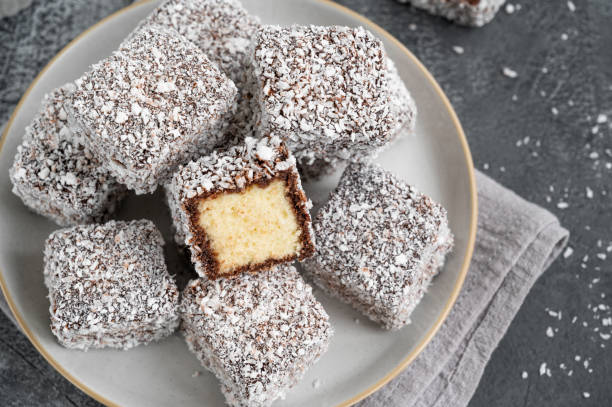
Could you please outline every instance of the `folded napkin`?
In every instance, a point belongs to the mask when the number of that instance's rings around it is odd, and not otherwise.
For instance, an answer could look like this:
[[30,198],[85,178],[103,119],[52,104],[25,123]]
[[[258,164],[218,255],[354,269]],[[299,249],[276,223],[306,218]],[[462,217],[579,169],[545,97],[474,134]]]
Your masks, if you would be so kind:
[[358,407],[431,407],[466,406],[475,392],[489,358],[508,328],[533,284],[562,251],[569,237],[568,231],[560,226],[558,219],[548,211],[526,201],[481,173],[477,172],[479,215],[476,243],[471,265],[461,292],[449,315],[438,332],[420,355],[397,377],[376,393],[359,403]]
[[[421,354],[396,378],[376,393],[357,405],[361,407],[390,407],[397,406],[442,407],[467,405],[477,387],[488,360],[513,319],[534,282],[560,253],[567,242],[569,234],[559,223],[556,217],[544,209],[526,201],[481,173],[477,172],[479,214],[476,244],[471,265],[459,298],[439,331]],[[0,309],[13,319],[4,298],[0,294]]]

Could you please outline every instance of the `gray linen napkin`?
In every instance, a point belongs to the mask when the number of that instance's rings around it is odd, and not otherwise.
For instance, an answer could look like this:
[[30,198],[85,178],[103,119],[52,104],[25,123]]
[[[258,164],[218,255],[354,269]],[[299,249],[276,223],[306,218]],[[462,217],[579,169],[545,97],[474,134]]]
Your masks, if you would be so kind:
[[456,303],[439,331],[421,354],[397,377],[376,393],[359,403],[359,407],[433,407],[466,406],[475,392],[488,360],[504,334],[535,281],[558,256],[566,244],[570,233],[560,225],[558,219],[548,211],[526,201],[478,171],[476,178],[478,188],[479,214],[476,244],[471,264],[464,285]]
[[[490,356],[504,334],[535,281],[560,253],[567,241],[569,234],[550,212],[526,201],[481,173],[477,172],[479,215],[477,236],[473,259],[460,296],[440,330],[426,348],[406,370],[379,391],[357,405],[361,407],[390,407],[397,406],[442,407],[467,405],[477,386]],[[14,320],[3,297],[0,294],[0,309]]]

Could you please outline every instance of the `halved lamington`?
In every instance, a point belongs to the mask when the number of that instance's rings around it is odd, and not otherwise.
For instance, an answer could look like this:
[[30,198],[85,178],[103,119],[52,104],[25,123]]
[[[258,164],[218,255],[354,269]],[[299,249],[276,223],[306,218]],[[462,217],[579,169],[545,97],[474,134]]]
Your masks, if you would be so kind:
[[313,224],[318,245],[315,255],[303,263],[304,268],[314,281],[326,291],[351,305],[387,329],[398,329],[408,322],[410,315],[423,296],[430,282],[443,265],[446,254],[452,249],[453,237],[448,225],[447,215],[444,208],[388,172],[378,166],[356,163],[347,167],[338,186],[325,206],[320,210]]
[[118,203],[125,194],[125,188],[117,182],[102,166],[100,161],[82,143],[83,136],[78,129],[73,129],[68,126],[64,103],[74,89],[74,84],[67,84],[45,96],[42,107],[26,130],[23,141],[19,147],[9,174],[13,187],[13,191],[32,210],[51,219],[62,226],[103,221],[117,207]]
[[111,221],[103,225],[82,225],[56,231],[47,239],[44,252],[44,271],[45,283],[49,290],[51,322],[51,330],[64,347],[83,350],[107,347],[126,349],[163,338],[173,333],[179,323],[177,286],[167,271],[162,248],[164,242],[162,236],[153,223],[147,220],[126,222]]
[[86,140],[91,150],[117,179],[139,194],[153,192],[160,183],[166,182],[177,167],[204,151],[212,149],[225,141],[219,131],[225,117],[235,106],[237,91],[233,83],[206,56],[199,48],[174,31],[156,27],[144,27],[120,45],[119,49],[106,59],[96,64],[76,82],[77,88],[66,106],[70,121],[83,129]]
[[278,137],[267,137],[261,139],[247,138],[244,144],[222,151],[218,151],[189,163],[178,170],[167,188],[167,197],[179,242],[189,247],[192,260],[199,275],[212,279],[231,276],[245,271],[255,272],[273,265],[311,256],[314,250],[309,210],[311,205],[302,188],[294,158]]
[[459,24],[478,27],[483,25],[491,21],[499,9],[505,2],[505,0],[398,0],[402,3],[410,3],[415,7],[423,9],[435,15],[438,15],[454,21]]
[[221,389],[231,407],[268,407],[275,399],[284,397],[286,391],[298,382],[310,366],[314,364],[327,349],[332,333],[327,313],[313,295],[311,287],[304,282],[293,266],[281,265],[274,269],[263,271],[255,275],[247,274],[231,279],[208,280],[200,279],[192,281],[184,290],[181,302],[182,330],[189,348],[207,369],[213,372],[221,382]]
[[[362,28],[305,26],[280,27],[276,26],[264,26],[257,32],[251,56],[256,87],[256,95],[261,110],[257,128],[262,135],[272,133],[283,138],[296,157],[300,167],[311,167],[315,164],[323,168],[326,164],[333,167],[337,162],[350,159],[359,160],[369,156],[392,140],[402,124],[397,120],[406,120],[395,116],[398,104],[391,103],[394,96],[386,54],[382,42],[370,32]],[[308,173],[316,175],[317,169],[308,168]]]
[[239,93],[236,112],[228,114],[221,131],[231,144],[236,144],[253,131],[254,123],[252,99],[253,86],[247,54],[253,38],[260,25],[259,19],[247,12],[238,0],[168,0],[156,8],[139,26],[134,32],[136,33],[143,27],[155,25],[175,30],[200,48],[237,86]]

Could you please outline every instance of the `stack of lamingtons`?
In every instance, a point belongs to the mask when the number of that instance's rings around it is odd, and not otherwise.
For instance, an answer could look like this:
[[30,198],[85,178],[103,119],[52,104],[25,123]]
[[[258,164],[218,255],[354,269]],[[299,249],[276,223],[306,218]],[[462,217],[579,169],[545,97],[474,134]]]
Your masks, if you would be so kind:
[[[304,26],[263,26],[235,0],[169,0],[158,7],[121,44],[116,51],[73,82],[51,92],[25,134],[10,172],[15,193],[33,210],[68,228],[53,232],[46,243],[44,279],[49,291],[52,330],[63,346],[80,349],[112,347],[125,349],[167,337],[179,326],[191,351],[217,376],[230,406],[267,406],[284,394],[327,349],[333,332],[328,315],[292,263],[299,260],[306,276],[332,295],[348,303],[389,330],[404,327],[435,274],[440,270],[453,243],[444,208],[370,161],[401,134],[413,131],[416,111],[412,98],[379,39],[363,28]],[[151,193],[163,186],[175,229],[176,243],[188,252],[198,277],[190,282],[181,295],[165,264],[162,236],[150,220],[108,221],[128,189],[139,195]],[[313,222],[310,213],[311,205],[302,187],[301,177],[318,178],[344,163],[348,164],[338,186]]]

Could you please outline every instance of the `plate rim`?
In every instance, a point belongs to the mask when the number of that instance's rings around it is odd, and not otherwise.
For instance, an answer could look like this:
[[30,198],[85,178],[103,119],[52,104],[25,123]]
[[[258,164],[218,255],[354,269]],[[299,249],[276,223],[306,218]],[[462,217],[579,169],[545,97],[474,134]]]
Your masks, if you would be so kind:
[[[422,72],[442,101],[449,114],[458,135],[467,166],[470,194],[470,208],[471,216],[469,228],[469,236],[462,266],[450,296],[434,324],[426,333],[424,337],[415,347],[412,352],[400,361],[398,365],[372,385],[345,401],[337,405],[337,407],[348,407],[362,400],[381,388],[405,369],[423,350],[435,335],[450,312],[459,295],[466,277],[473,254],[476,236],[478,213],[478,202],[473,162],[471,152],[461,124],[449,100],[433,76],[418,58],[397,39],[383,28],[369,19],[345,6],[338,4],[331,0],[312,0],[335,8],[339,11],[352,17],[363,23],[372,27],[381,35],[398,47]],[[97,401],[109,407],[120,407],[81,382],[77,378],[70,374],[51,356],[34,336],[21,314],[17,311],[15,302],[11,296],[4,278],[4,273],[0,268],[0,287],[10,309],[23,332],[36,349],[52,367],[79,389]],[[65,52],[93,30],[128,10],[141,6],[154,0],[139,0],[107,16],[82,32],[61,49],[45,66],[37,75],[23,94],[8,120],[0,140],[0,154],[14,120],[31,91],[45,73]]]

